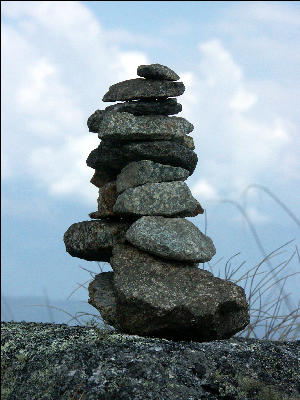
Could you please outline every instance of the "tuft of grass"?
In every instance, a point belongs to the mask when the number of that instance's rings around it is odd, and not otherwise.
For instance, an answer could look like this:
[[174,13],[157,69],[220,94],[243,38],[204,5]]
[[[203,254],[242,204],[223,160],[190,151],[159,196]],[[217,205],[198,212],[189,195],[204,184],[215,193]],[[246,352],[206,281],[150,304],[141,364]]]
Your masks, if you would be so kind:
[[[226,280],[230,280],[244,288],[249,306],[250,312],[250,324],[242,331],[235,335],[239,337],[284,341],[289,340],[296,340],[300,338],[300,300],[297,306],[291,305],[290,294],[285,292],[285,287],[287,280],[300,272],[291,273],[281,276],[281,272],[285,271],[292,261],[300,265],[300,257],[297,245],[291,250],[287,248],[296,240],[291,240],[271,252],[267,255],[258,234],[244,208],[236,202],[228,199],[221,202],[236,206],[245,219],[259,249],[263,257],[259,263],[238,276],[246,261],[239,262],[234,268],[232,263],[236,261],[240,253],[236,253],[229,258],[222,269],[216,272],[216,267],[223,259],[222,257],[213,264],[209,263],[203,264],[202,269],[205,265],[214,275]],[[82,312],[78,312],[73,316],[65,310],[47,304],[45,305],[29,305],[53,308],[65,313],[71,317],[67,324],[75,320],[80,325],[97,327],[106,330],[113,330],[101,317],[100,314],[94,314]],[[300,222],[284,203],[280,200],[268,189],[260,185],[251,185],[246,188],[245,193],[254,188],[261,190],[269,195],[288,215],[300,228]],[[92,279],[87,280],[83,284],[77,283],[78,287],[73,290],[67,298],[68,299],[80,288],[88,289],[85,285],[95,278],[96,272],[80,267],[90,273]],[[93,318],[83,323],[78,319],[84,316],[89,316]],[[282,262],[278,258],[288,252],[290,252]],[[102,262],[97,262],[100,272],[103,272]],[[207,229],[207,215],[205,211],[205,234]],[[259,335],[258,330],[264,328],[264,335]]]

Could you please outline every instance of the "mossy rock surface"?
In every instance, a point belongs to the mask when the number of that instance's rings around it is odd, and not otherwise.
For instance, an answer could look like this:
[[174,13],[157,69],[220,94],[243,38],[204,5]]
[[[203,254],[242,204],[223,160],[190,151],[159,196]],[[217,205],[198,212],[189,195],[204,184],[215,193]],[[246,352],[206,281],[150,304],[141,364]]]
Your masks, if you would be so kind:
[[57,400],[61,399],[102,400],[183,400],[215,399],[240,400],[295,400],[300,398],[299,356],[299,342],[276,342],[254,339],[233,338],[224,340],[201,343],[180,341],[180,342],[121,334],[92,327],[70,326],[63,324],[55,324],[16,322],[1,323],[1,400]]

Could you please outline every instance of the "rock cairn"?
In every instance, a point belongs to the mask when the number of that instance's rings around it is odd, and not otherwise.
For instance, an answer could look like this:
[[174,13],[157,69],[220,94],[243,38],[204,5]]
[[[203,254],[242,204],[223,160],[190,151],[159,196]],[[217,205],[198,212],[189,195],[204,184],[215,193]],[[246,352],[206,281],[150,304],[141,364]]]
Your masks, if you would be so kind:
[[189,135],[194,129],[193,125],[184,118],[171,116],[180,112],[182,108],[175,97],[182,95],[185,89],[177,74],[168,67],[158,64],[138,66],[137,74],[140,78],[128,80],[112,85],[103,98],[103,102],[118,102],[92,114],[87,121],[89,132],[96,132],[101,140],[100,145],[87,157],[87,165],[96,170],[90,182],[99,188],[98,209],[89,215],[92,220],[76,223],[70,226],[63,238],[69,255],[91,261],[109,261],[114,272],[99,273],[89,285],[89,303],[99,310],[103,319],[121,332],[145,336],[163,337],[168,339],[206,341],[229,338],[249,324],[248,307],[243,289],[232,282],[214,277],[211,272],[198,268],[198,263],[208,262],[215,254],[214,242],[185,217],[192,217],[205,212],[184,181],[194,172],[198,160],[194,148],[193,140]]

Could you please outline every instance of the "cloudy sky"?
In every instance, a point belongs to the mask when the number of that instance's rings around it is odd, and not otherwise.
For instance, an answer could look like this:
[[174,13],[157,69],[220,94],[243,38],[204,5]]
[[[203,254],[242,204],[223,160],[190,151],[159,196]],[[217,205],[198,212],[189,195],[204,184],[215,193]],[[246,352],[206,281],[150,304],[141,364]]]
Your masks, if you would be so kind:
[[[85,164],[87,156],[99,143],[98,135],[88,132],[86,120],[96,110],[107,106],[101,100],[111,84],[136,77],[136,69],[139,64],[158,63],[169,66],[179,74],[186,87],[185,93],[178,99],[184,109],[179,115],[189,120],[195,127],[193,134],[199,161],[195,173],[187,181],[194,195],[207,211],[207,233],[215,242],[217,253],[213,260],[222,270],[228,258],[238,252],[234,266],[245,260],[247,267],[254,266],[266,254],[294,238],[274,264],[287,260],[299,243],[300,195],[300,123],[299,104],[300,82],[300,2],[209,2],[111,1],[91,2],[3,1],[2,7],[2,294],[6,296],[47,295],[52,299],[65,299],[77,285],[90,279],[90,275],[79,266],[98,272],[97,264],[73,258],[64,251],[63,234],[72,223],[90,219],[87,214],[97,209],[97,188],[89,183],[94,171]],[[241,205],[255,228],[262,247],[258,245],[236,202]],[[273,193],[293,214],[289,214],[264,191],[248,185],[261,185]],[[298,301],[299,278],[294,277],[290,284],[293,300]],[[200,215],[192,220],[204,232],[206,219]],[[300,270],[296,255],[289,264],[289,272]],[[72,297],[87,300],[87,291],[81,289]]]

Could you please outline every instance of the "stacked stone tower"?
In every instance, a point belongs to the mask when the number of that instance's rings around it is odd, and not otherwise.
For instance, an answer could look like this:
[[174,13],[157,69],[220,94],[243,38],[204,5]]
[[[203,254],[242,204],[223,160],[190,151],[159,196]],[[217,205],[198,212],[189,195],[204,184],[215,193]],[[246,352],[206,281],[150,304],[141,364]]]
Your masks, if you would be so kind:
[[166,66],[153,64],[138,66],[137,73],[140,78],[123,81],[111,86],[103,98],[104,102],[120,102],[97,111],[88,118],[89,131],[97,133],[101,141],[97,149],[91,151],[86,164],[96,171],[90,182],[99,188],[98,210],[88,215],[92,220],[75,223],[65,232],[64,239],[67,252],[73,256],[92,261],[109,261],[114,272],[99,273],[89,285],[89,303],[96,308],[107,323],[124,333],[168,338],[166,339],[204,341],[228,338],[249,324],[248,307],[243,289],[232,282],[217,278],[209,271],[198,268],[198,264],[209,261],[215,255],[215,248],[211,239],[205,235],[191,222],[185,218],[202,214],[203,210],[184,181],[194,172],[197,162],[193,140],[189,135],[194,129],[193,125],[182,117],[168,116],[179,113],[182,109],[175,97],[182,95],[185,88],[178,75]]

